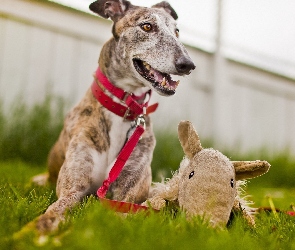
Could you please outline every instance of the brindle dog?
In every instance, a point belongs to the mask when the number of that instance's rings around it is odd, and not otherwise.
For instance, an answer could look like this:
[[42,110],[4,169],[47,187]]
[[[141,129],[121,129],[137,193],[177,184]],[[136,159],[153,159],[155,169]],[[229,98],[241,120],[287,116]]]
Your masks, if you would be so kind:
[[[190,73],[195,67],[184,46],[179,40],[179,31],[176,24],[177,15],[173,8],[166,2],[162,2],[149,8],[136,6],[125,0],[97,0],[90,5],[91,10],[104,18],[110,18],[113,22],[112,32],[113,36],[102,48],[99,59],[99,66],[101,70],[111,83],[127,92],[131,92],[139,95],[151,89],[163,96],[170,96],[174,94],[180,81],[173,81],[170,74],[185,75]],[[41,234],[57,229],[59,223],[64,220],[64,215],[67,209],[71,208],[87,195],[95,193],[107,176],[126,139],[126,135],[131,126],[129,122],[111,112],[104,107],[94,98],[90,88],[79,104],[70,111],[65,120],[64,127],[57,142],[53,147],[48,158],[48,165],[49,173],[34,178],[35,182],[45,181],[56,182],[56,188],[58,200],[51,205],[44,214],[38,217],[34,223]],[[147,116],[145,133],[132,153],[119,177],[110,187],[110,192],[113,199],[137,203],[141,203],[147,198],[151,180],[151,170],[150,165],[155,144],[155,140],[149,116]]]

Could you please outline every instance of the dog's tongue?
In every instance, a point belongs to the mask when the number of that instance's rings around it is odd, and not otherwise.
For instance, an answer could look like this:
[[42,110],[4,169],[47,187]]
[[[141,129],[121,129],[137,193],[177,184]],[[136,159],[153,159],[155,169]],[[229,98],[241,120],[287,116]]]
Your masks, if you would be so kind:
[[155,80],[157,82],[163,86],[170,87],[178,87],[176,86],[180,83],[179,82],[173,81],[170,76],[171,75],[164,74],[152,68],[151,68],[149,73]]
[[160,72],[152,68],[151,67],[150,74],[151,75],[152,75],[156,82],[161,83],[164,77],[164,75]]

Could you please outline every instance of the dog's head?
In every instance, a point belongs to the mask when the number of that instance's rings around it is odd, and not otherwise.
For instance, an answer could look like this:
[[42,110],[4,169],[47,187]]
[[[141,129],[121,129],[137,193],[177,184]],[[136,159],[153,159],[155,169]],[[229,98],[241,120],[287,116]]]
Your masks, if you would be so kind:
[[132,81],[135,86],[146,86],[155,89],[160,95],[169,96],[174,94],[180,81],[173,81],[171,75],[188,75],[195,67],[184,46],[179,40],[179,31],[176,24],[177,15],[173,8],[166,2],[162,2],[155,5],[150,8],[135,6],[128,1],[124,0],[98,0],[89,5],[91,10],[104,18],[111,18],[114,23],[113,28],[113,34],[116,45],[112,54],[115,58],[116,70],[123,72],[125,81]]

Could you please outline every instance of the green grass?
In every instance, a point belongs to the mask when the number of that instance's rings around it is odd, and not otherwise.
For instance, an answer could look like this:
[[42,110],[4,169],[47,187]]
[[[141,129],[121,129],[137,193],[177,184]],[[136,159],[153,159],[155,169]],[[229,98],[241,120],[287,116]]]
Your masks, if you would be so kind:
[[13,105],[7,114],[4,114],[0,104],[0,160],[19,159],[32,164],[37,165],[44,164],[46,160],[48,152],[51,147],[56,140],[63,125],[64,109],[64,101],[60,98],[48,95],[43,102],[32,107],[29,107],[20,101]]
[[[64,102],[58,98],[48,97],[44,102],[30,108],[23,104],[12,106],[10,113],[6,115],[0,108],[0,228],[0,249],[116,249],[285,249],[295,249],[295,217],[290,217],[284,213],[274,214],[261,213],[257,217],[257,224],[255,228],[249,227],[242,218],[236,217],[232,226],[228,229],[218,230],[210,228],[199,218],[189,223],[181,212],[175,216],[168,210],[160,213],[147,215],[142,213],[134,215],[122,216],[101,206],[95,197],[90,197],[86,199],[69,213],[68,219],[58,232],[41,240],[30,234],[23,238],[17,239],[13,237],[23,226],[45,211],[48,206],[56,200],[55,190],[53,186],[41,187],[34,186],[30,182],[30,178],[35,175],[44,171],[45,167],[46,157],[50,148],[58,136],[63,122]],[[271,156],[261,150],[261,153],[242,155],[225,152],[227,156],[234,160],[245,160],[264,159],[269,161],[272,166],[270,171],[264,176],[251,180],[248,185],[247,190],[252,196],[256,206],[270,207],[270,202],[283,211],[291,210],[290,205],[295,203],[294,175],[295,161],[287,152]],[[157,144],[152,165],[154,181],[160,181],[162,177],[171,177],[173,171],[177,169],[183,156],[183,152],[178,141],[175,127],[175,134],[156,133]],[[209,148],[210,144],[202,140],[204,146]]]
[[[148,215],[141,213],[133,215],[124,216],[102,207],[95,197],[90,197],[86,199],[69,213],[68,220],[56,233],[42,240],[30,234],[20,239],[14,239],[13,234],[17,232],[27,223],[43,212],[56,199],[53,187],[37,187],[30,184],[29,179],[40,171],[36,167],[20,162],[0,162],[0,187],[1,192],[0,201],[0,249],[93,249],[204,249],[295,249],[295,219],[282,213],[276,217],[272,214],[268,215],[264,213],[258,215],[256,228],[251,228],[240,217],[236,217],[232,226],[228,229],[218,230],[209,228],[206,223],[199,219],[189,222],[185,219],[184,214],[179,213],[175,216],[167,210],[156,214],[152,213]],[[285,188],[282,192],[289,192]],[[286,204],[291,201],[285,199]],[[257,192],[258,198],[261,193]],[[254,190],[253,195],[257,195]]]
[[255,186],[251,185],[248,185],[247,189],[247,193],[252,194],[250,195],[254,194],[254,196],[250,197],[254,202],[255,206],[260,207],[268,207],[270,206],[270,202],[274,202],[275,207],[285,211],[288,210],[292,210],[291,205],[295,205],[295,188],[273,188],[275,187],[270,188],[260,187],[256,185]]

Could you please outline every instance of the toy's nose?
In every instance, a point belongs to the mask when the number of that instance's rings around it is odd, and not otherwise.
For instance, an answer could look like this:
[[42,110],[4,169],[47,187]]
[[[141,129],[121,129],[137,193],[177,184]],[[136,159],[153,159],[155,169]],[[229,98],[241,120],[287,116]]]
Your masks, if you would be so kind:
[[184,56],[177,58],[175,65],[176,69],[179,74],[189,74],[191,70],[195,69],[195,66],[191,59],[185,56]]

